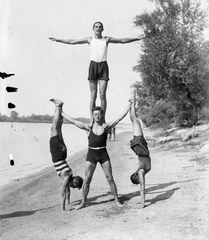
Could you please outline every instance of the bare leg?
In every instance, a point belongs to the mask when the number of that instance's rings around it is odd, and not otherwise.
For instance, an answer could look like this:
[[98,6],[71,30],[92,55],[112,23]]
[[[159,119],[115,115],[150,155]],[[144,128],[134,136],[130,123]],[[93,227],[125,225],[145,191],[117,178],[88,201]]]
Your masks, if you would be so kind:
[[112,139],[113,137],[112,141],[115,141],[115,133],[116,129],[115,126],[112,130]]
[[80,205],[75,209],[78,210],[85,207],[86,205],[86,201],[88,193],[89,193],[90,185],[93,175],[94,172],[96,167],[96,164],[94,164],[88,161],[86,161],[85,172],[85,178],[83,187],[82,192],[82,201]]
[[91,95],[90,100],[90,115],[92,119],[92,110],[96,105],[97,91],[97,87],[98,83],[99,82],[95,81],[90,80],[89,83],[90,91]]
[[110,131],[109,136],[109,140],[111,140],[111,137],[112,135]]
[[134,100],[132,106],[131,104],[130,117],[132,123],[133,129],[133,134],[134,136],[138,136],[143,135],[143,134],[140,122],[137,118],[136,114],[135,105],[135,99],[136,89],[133,89],[131,93],[131,98]]
[[50,101],[52,101],[55,105],[55,114],[53,120],[52,126],[51,129],[51,137],[58,135],[61,141],[63,142],[63,138],[61,130],[62,125],[63,121],[63,117],[61,115],[62,108],[63,104],[64,103],[59,100],[55,99],[50,99]]
[[99,88],[101,103],[101,108],[104,112],[104,118],[105,120],[105,115],[107,106],[106,91],[107,89],[108,81],[103,80],[99,80]]
[[115,133],[113,133],[113,141],[115,141]]
[[110,161],[107,161],[105,162],[101,165],[107,180],[109,184],[110,188],[111,191],[114,196],[117,207],[123,207],[123,206],[119,201],[118,197],[117,188],[113,178],[112,171],[112,169]]

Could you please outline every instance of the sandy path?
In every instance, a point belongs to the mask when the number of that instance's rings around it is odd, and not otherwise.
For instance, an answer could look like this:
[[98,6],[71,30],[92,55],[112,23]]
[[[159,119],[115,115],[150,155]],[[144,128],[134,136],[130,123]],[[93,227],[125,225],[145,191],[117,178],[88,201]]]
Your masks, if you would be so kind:
[[[152,160],[152,169],[146,178],[146,205],[145,209],[140,209],[139,187],[132,185],[129,179],[130,174],[134,171],[137,163],[135,154],[129,149],[129,141],[132,135],[131,133],[123,133],[117,136],[117,141],[108,143],[109,154],[112,160],[113,172],[118,189],[120,200],[124,205],[124,209],[117,209],[103,173],[99,165],[95,172],[88,198],[88,206],[78,211],[74,210],[63,213],[60,209],[60,204],[59,188],[61,183],[53,168],[48,168],[40,173],[21,180],[0,191],[0,236],[1,240],[22,239],[56,240],[73,239],[79,240],[86,239],[115,240],[124,239],[128,240],[149,239],[169,239],[200,240],[208,239],[209,233],[209,170],[208,165],[201,166],[197,161],[193,161],[197,154],[197,146],[171,147],[166,146],[160,147],[152,146],[151,140],[152,132],[146,129],[145,134],[148,138]],[[76,174],[84,176],[85,150],[68,160]],[[73,205],[77,205],[81,198],[81,191],[72,190],[72,197]]]

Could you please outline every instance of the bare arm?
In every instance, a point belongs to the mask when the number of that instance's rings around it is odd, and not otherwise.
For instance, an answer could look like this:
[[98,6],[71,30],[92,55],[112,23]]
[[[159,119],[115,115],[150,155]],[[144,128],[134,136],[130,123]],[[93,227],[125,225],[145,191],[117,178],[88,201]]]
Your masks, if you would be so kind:
[[66,191],[69,180],[69,176],[65,177],[64,178],[63,183],[61,191],[61,202],[62,210],[65,211],[65,207],[66,197]]
[[107,124],[108,132],[109,130],[110,129],[114,127],[126,116],[129,111],[131,107],[132,102],[129,102],[128,106],[124,109],[124,110],[116,119],[111,122]]
[[87,124],[81,123],[83,122],[78,121],[71,117],[66,114],[67,113],[62,112],[61,114],[63,117],[64,118],[69,122],[73,124],[79,128],[84,130],[89,131],[89,126],[88,128]]
[[133,42],[138,41],[144,38],[146,36],[144,35],[141,36],[137,38],[117,38],[107,37],[107,43],[112,43],[116,44],[119,43],[124,44]]
[[142,209],[145,205],[145,173],[144,169],[140,169],[138,173],[139,174],[140,186],[141,203],[141,205]]
[[70,195],[71,193],[70,188],[69,186],[66,190],[66,196],[68,205],[70,205]]
[[91,37],[85,37],[87,38],[79,39],[65,39],[49,38],[49,39],[53,41],[62,43],[67,44],[75,45],[76,44],[87,44],[85,43],[89,44],[91,40]]

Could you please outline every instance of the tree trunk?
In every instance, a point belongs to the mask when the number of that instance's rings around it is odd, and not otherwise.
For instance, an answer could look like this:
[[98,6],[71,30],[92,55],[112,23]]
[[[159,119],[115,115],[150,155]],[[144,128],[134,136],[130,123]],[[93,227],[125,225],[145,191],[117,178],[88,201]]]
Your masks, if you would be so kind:
[[193,112],[192,117],[193,115],[192,124],[193,126],[197,124],[197,106],[194,100],[191,95],[191,93],[187,87],[186,89],[187,93],[187,97],[191,104],[192,104]]

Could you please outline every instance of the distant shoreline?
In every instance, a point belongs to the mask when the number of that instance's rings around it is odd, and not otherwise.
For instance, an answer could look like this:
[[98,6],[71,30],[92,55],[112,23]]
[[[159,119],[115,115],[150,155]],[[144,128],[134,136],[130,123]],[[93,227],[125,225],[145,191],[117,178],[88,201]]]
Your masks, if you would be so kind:
[[[34,172],[32,172],[24,170],[25,166],[23,165],[17,166],[17,164],[15,160],[15,165],[16,169],[14,169],[18,172],[21,171],[20,175],[14,176],[12,176],[10,180],[7,181],[7,180],[0,182],[3,184],[0,184],[0,195],[2,195],[1,191],[2,192],[4,192],[5,189],[9,188],[14,185],[15,186],[19,183],[25,179],[29,179],[41,174],[49,169],[54,166],[51,164],[51,165],[44,163],[41,165],[36,167],[36,171]],[[73,158],[78,159],[79,156],[87,152],[87,145],[85,145],[85,146],[76,150],[72,151],[69,146],[68,156],[66,160],[70,162],[70,165],[72,161],[74,162]],[[129,124],[121,124],[118,126],[118,130],[116,130],[116,139],[119,138],[120,135],[126,132],[128,133],[131,129],[127,128],[123,128],[123,126],[129,126]],[[50,161],[51,162],[51,156],[49,152],[48,154],[48,158],[50,158],[49,162]],[[12,168],[11,169],[15,167],[8,166],[7,169],[8,169]],[[28,124],[35,124],[33,123],[25,123]],[[9,122],[6,122],[6,124],[9,124]],[[24,123],[18,122],[16,122],[22,124]],[[41,124],[43,123],[38,123]],[[25,175],[24,173],[25,171]]]

